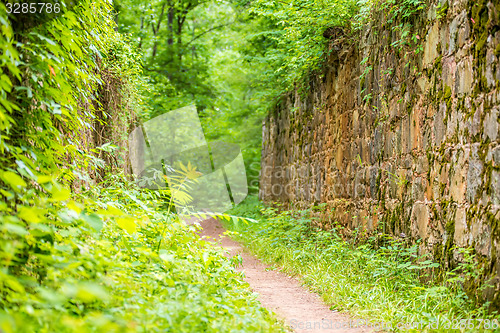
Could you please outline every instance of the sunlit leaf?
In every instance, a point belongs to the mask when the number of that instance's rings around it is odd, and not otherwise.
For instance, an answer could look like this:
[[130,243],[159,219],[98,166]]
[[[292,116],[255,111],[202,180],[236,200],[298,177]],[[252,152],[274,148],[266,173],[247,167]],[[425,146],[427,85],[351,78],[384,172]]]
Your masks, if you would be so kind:
[[43,212],[44,211],[36,207],[31,207],[23,206],[19,208],[18,216],[24,220],[31,223],[37,223],[41,221],[42,221]]
[[18,175],[10,171],[3,171],[1,172],[0,173],[0,177],[2,181],[3,181],[11,187],[14,191],[18,192],[23,188],[27,186],[26,182]]
[[52,197],[51,196],[52,201],[64,201],[69,199],[71,195],[71,193],[69,189],[62,187],[58,186],[54,186],[51,191]]
[[119,217],[121,218],[117,218],[116,221],[119,226],[130,234],[132,234],[136,231],[137,227],[137,225],[134,218],[130,217]]

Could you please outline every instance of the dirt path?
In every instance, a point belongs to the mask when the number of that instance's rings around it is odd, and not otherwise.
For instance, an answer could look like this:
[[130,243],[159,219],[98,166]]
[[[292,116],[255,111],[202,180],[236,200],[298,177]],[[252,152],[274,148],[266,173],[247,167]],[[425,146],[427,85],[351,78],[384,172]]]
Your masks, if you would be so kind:
[[230,256],[240,254],[243,260],[239,270],[245,272],[245,279],[250,285],[253,291],[259,294],[259,299],[263,306],[273,311],[287,323],[296,332],[304,333],[321,332],[334,332],[339,333],[344,332],[355,333],[372,331],[365,328],[355,328],[355,321],[343,314],[329,310],[318,295],[309,291],[295,279],[279,271],[265,269],[269,268],[246,250],[238,243],[222,235],[225,230],[217,220],[206,220],[201,223],[202,229],[201,236],[207,236],[212,241],[216,242],[229,251]]

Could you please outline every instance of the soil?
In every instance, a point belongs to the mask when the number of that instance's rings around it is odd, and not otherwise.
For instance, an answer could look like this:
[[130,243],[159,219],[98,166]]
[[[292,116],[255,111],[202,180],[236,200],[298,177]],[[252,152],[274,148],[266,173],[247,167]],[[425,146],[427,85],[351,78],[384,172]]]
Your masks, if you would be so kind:
[[237,270],[244,272],[246,281],[254,292],[259,294],[259,300],[263,306],[272,311],[290,327],[290,331],[299,333],[326,332],[334,332],[338,333],[347,332],[351,333],[366,332],[372,332],[369,328],[356,327],[356,319],[350,318],[347,314],[333,311],[322,301],[319,295],[308,290],[296,278],[291,277],[272,267],[263,263],[237,242],[222,234],[225,230],[218,220],[211,219],[201,222],[202,230],[200,235],[221,246],[226,250],[229,257],[240,254],[242,258],[242,264]]

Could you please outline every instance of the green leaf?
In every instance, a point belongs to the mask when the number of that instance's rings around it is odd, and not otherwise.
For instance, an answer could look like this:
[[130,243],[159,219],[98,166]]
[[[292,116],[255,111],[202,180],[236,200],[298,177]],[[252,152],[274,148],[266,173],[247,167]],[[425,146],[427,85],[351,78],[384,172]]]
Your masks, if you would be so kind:
[[91,213],[89,214],[82,214],[83,219],[96,231],[99,232],[102,230],[103,226],[103,222],[100,217],[96,214],[95,213]]
[[132,234],[136,231],[137,227],[137,225],[134,218],[130,217],[119,217],[121,218],[117,218],[116,221],[118,225],[119,226],[130,234]]
[[7,278],[4,283],[11,289],[16,292],[20,293],[24,293],[25,291],[24,287],[17,281],[16,280],[12,278]]
[[53,179],[53,177],[49,175],[38,175],[37,177],[37,181],[39,184],[43,184],[51,182]]
[[71,285],[67,284],[62,287],[62,292],[65,296],[69,298],[73,298],[84,303],[88,303],[96,301],[105,301],[109,299],[109,296],[106,290],[101,286],[95,283],[86,282],[75,285]]
[[0,173],[0,178],[7,184],[16,192],[20,192],[21,189],[27,186],[26,182],[18,175],[17,174],[10,171],[4,171]]
[[23,236],[28,234],[28,232],[25,227],[21,226],[21,225],[9,223],[6,223],[3,225],[3,229],[11,233]]
[[51,191],[50,191],[52,195],[51,200],[54,201],[64,201],[69,199],[71,195],[71,193],[69,189],[60,187],[58,186],[54,186]]
[[43,210],[40,209],[35,207],[32,207],[22,206],[19,208],[18,217],[19,217],[26,221],[30,223],[39,223],[41,220],[42,222]]

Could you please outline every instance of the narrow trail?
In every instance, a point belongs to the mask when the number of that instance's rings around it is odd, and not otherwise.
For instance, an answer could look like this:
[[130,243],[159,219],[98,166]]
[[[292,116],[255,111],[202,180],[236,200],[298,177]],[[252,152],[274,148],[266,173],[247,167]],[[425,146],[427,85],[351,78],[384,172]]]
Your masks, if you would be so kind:
[[276,270],[269,270],[267,266],[246,250],[237,242],[222,234],[225,230],[218,220],[209,219],[200,223],[203,229],[199,235],[209,237],[210,241],[217,243],[229,252],[229,256],[240,254],[243,260],[238,270],[245,272],[245,279],[250,285],[252,290],[259,294],[259,300],[263,306],[274,312],[290,326],[296,333],[329,332],[345,333],[372,332],[364,328],[351,328],[347,325],[354,320],[343,314],[330,310],[328,306],[324,304],[319,296],[303,287],[298,280]]

